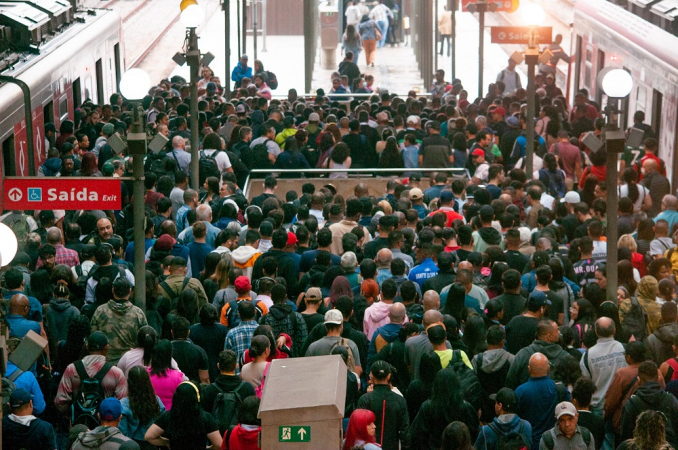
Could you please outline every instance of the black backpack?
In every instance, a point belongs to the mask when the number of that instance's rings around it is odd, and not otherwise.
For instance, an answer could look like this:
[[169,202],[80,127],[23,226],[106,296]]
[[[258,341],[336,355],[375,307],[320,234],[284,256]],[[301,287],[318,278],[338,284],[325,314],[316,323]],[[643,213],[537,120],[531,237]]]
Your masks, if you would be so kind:
[[166,166],[167,154],[164,152],[155,153],[151,152],[148,156],[145,163],[145,170],[152,172],[156,174],[158,178],[167,174]]
[[638,341],[644,341],[648,335],[647,330],[647,317],[646,313],[635,297],[631,297],[631,308],[625,315],[622,324]]
[[113,366],[111,363],[105,363],[102,368],[98,371],[94,377],[88,377],[83,361],[79,360],[74,363],[75,368],[80,379],[80,388],[73,398],[72,407],[72,425],[82,424],[92,429],[100,425],[100,421],[98,417],[98,409],[101,402],[106,398],[102,383],[103,379]]
[[469,368],[463,361],[461,355],[461,350],[453,350],[453,355],[451,360],[447,369],[454,371],[459,376],[461,388],[463,392],[464,400],[471,404],[476,411],[481,408],[485,394],[479,380],[474,371]]
[[160,285],[168,296],[172,310],[177,306],[179,296],[181,295],[187,286],[190,280],[189,278],[184,278],[181,289],[177,292],[170,287],[166,281],[161,282]]
[[497,437],[497,443],[495,447],[498,450],[518,450],[529,449],[531,446],[531,442],[526,442],[523,436],[524,420],[520,420],[520,427],[517,433],[513,431],[506,434],[501,433],[499,429],[493,423],[489,423],[488,427],[494,432]]
[[[228,328],[232,329],[238,326],[242,322],[238,313],[238,300],[233,300],[228,302],[229,307],[227,315],[228,321]],[[251,300],[251,302],[255,308],[255,321],[259,322],[262,316],[260,308],[257,308],[259,301],[257,300]],[[249,301],[247,300],[240,300],[243,301]]]
[[214,151],[211,155],[207,155],[204,150],[199,152],[199,182],[201,186],[205,181],[208,177],[216,177],[217,179],[221,179],[221,174],[217,164],[216,157],[221,150]]
[[271,140],[267,139],[265,141],[254,146],[251,151],[249,161],[245,161],[248,166],[249,170],[256,169],[269,169],[273,167],[268,156],[267,142]]
[[228,392],[223,391],[216,383],[211,385],[219,391],[219,393],[215,399],[212,414],[219,426],[220,432],[223,435],[232,426],[237,424],[237,420],[238,412],[242,404],[242,398],[239,393],[240,389],[246,384],[242,380],[235,390]]
[[11,394],[17,389],[16,380],[25,372],[20,369],[16,368],[14,372],[8,377],[3,376],[1,381],[2,387],[2,412],[4,417],[11,414],[11,410],[9,402]]
[[273,72],[269,71],[266,71],[267,79],[267,84],[271,90],[276,90],[278,87],[278,81],[276,76]]
[[484,394],[482,406],[482,420],[490,423],[495,416],[495,401],[489,398],[490,395],[495,394],[502,388],[505,387],[506,378],[511,365],[508,359],[499,370],[488,373],[482,370],[484,353],[482,352],[476,356],[476,375],[480,383],[483,388]]

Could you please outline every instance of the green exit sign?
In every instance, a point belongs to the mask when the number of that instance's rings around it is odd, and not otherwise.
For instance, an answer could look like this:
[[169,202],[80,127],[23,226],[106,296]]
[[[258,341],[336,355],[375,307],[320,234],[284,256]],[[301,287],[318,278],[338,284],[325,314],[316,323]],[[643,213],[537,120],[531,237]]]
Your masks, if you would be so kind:
[[279,426],[279,442],[288,442],[292,443],[307,442],[311,441],[311,426]]

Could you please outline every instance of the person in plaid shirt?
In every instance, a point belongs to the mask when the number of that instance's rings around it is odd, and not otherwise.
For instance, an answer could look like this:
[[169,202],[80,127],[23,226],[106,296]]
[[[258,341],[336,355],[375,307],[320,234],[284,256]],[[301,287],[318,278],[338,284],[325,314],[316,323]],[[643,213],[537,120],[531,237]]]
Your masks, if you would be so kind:
[[[62,231],[57,227],[52,227],[47,230],[46,242],[55,248],[56,253],[55,260],[55,265],[65,265],[71,268],[80,264],[79,256],[77,251],[66,248],[62,243]],[[37,269],[43,265],[42,259],[38,259],[36,266]]]
[[[255,320],[255,308],[251,301],[242,301],[238,303],[238,311],[241,321],[239,325],[229,331],[225,340],[225,349],[234,351],[239,361],[241,356],[250,346],[254,332],[259,325]],[[236,368],[236,374],[239,374],[240,368]]]

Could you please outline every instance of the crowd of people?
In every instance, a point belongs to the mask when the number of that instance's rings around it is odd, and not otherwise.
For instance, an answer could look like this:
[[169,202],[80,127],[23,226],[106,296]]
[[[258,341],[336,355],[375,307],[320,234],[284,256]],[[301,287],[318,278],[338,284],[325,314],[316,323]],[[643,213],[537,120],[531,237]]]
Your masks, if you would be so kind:
[[[678,199],[672,195],[655,136],[639,111],[633,126],[644,132],[643,147],[622,153],[620,180],[607,179],[605,150],[590,151],[580,139],[588,132],[600,134],[603,122],[599,108],[582,89],[571,108],[551,77],[539,76],[534,173],[525,173],[525,92],[519,85],[506,92],[510,76],[491,85],[485,98],[470,103],[459,79],[447,84],[440,72],[431,98],[383,93],[364,100],[340,100],[322,95],[272,100],[270,82],[275,77],[257,60],[252,71],[244,54],[231,77],[235,85],[230,96],[207,67],[200,83],[199,190],[191,189],[187,86],[181,79],[163,80],[143,101],[148,129],[169,137],[168,148],[145,159],[145,305],[134,305],[135,270],[131,189],[126,180],[121,183],[122,207],[120,211],[7,211],[0,218],[17,236],[20,251],[3,273],[3,310],[12,350],[32,331],[48,340],[44,354],[28,368],[8,363],[3,379],[3,443],[6,449],[180,448],[257,449],[261,424],[256,415],[271,360],[339,354],[347,366],[344,449],[662,449],[678,446],[678,314],[675,301],[678,266]],[[42,175],[119,177],[130,173],[132,157],[114,152],[107,139],[116,132],[124,136],[131,125],[131,104],[116,93],[105,106],[86,101],[72,120],[46,128],[49,157],[40,168]],[[619,190],[619,267],[606,268],[606,189]],[[391,169],[378,191],[357,179],[350,196],[338,194],[332,179],[347,178],[350,167]],[[340,169],[285,193],[278,190],[279,177],[299,177],[310,167]],[[264,177],[262,194],[248,199],[243,193],[245,180],[252,169],[297,170]],[[617,301],[605,299],[608,270],[618,272]]]

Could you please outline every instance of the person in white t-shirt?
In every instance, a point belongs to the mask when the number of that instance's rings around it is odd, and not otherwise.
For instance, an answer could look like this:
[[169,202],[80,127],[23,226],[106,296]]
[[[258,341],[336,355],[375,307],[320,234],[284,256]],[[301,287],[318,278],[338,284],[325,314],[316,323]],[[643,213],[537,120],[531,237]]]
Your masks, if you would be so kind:
[[206,136],[203,141],[203,148],[200,153],[200,157],[207,156],[211,156],[215,154],[214,158],[217,164],[220,173],[229,172],[233,172],[230,160],[226,152],[224,151],[225,147],[225,143],[220,135],[213,132]]
[[471,157],[473,162],[476,167],[475,173],[472,178],[472,182],[475,184],[481,184],[488,181],[489,171],[489,165],[485,161],[485,152],[480,148],[478,148],[472,152]]

